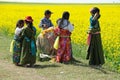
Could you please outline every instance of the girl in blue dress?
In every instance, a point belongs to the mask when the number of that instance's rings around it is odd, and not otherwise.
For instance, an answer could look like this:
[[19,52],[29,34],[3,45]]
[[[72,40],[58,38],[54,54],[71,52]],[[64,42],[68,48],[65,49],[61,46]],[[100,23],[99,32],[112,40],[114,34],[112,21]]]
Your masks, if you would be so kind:
[[15,33],[13,42],[12,46],[13,44],[13,53],[12,51],[13,55],[13,63],[17,66],[18,66],[20,62],[21,50],[21,42],[19,38],[20,36],[20,34],[23,28],[24,24],[24,20],[18,20],[17,24],[16,25]]

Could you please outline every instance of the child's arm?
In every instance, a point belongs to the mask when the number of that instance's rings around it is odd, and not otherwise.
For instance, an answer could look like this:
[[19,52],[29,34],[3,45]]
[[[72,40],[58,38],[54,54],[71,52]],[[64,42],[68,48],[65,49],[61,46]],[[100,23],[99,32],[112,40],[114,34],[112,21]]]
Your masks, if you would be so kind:
[[93,20],[97,20],[100,16],[101,15],[97,12],[96,12],[93,18]]

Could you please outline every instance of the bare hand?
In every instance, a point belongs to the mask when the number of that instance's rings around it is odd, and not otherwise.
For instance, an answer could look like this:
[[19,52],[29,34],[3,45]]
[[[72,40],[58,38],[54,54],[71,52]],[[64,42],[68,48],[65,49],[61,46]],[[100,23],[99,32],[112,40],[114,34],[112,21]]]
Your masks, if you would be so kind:
[[94,16],[94,17],[98,18],[99,14],[97,11]]

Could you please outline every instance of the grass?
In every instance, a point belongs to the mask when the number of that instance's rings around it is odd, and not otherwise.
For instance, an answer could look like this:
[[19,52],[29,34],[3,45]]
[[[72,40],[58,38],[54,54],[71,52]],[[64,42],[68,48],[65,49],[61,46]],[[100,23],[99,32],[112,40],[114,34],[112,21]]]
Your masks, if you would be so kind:
[[82,45],[83,44],[79,45],[74,44],[72,45],[73,49],[73,54],[76,59],[80,61],[81,62],[72,62],[69,64],[52,63],[48,62],[41,62],[37,61],[35,68],[29,68],[17,67],[12,64],[12,62],[11,58],[12,54],[10,53],[9,52],[9,46],[12,39],[11,37],[6,37],[8,36],[2,35],[0,34],[0,66],[0,80],[31,80],[35,79],[36,80],[119,80],[120,78],[120,74],[113,72],[112,72],[107,69],[102,69],[92,68],[87,65],[88,61],[85,60],[86,50],[87,47]]
[[4,35],[0,34],[0,52],[1,50],[0,55],[0,59],[3,60],[8,60],[8,62],[11,58],[11,54],[12,55],[9,51],[10,43],[12,39],[12,38],[6,35]]

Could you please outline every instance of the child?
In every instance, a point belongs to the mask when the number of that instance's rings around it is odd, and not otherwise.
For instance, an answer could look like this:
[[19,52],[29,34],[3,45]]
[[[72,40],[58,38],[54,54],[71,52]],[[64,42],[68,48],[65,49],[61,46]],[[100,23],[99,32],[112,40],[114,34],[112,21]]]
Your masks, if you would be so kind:
[[62,16],[62,18],[57,20],[58,28],[56,28],[54,32],[56,32],[54,33],[60,37],[59,41],[59,45],[57,51],[56,58],[56,62],[64,62],[62,63],[67,62],[71,60],[73,56],[72,57],[72,52],[71,39],[71,35],[74,28],[74,27],[70,22],[69,20],[70,14],[69,12],[65,11]]
[[21,49],[21,43],[19,39],[19,37],[24,25],[24,20],[18,20],[17,24],[16,25],[15,33],[13,43],[13,63],[17,66],[19,66],[20,61]]
[[[42,34],[41,32],[37,39],[37,43],[36,41],[37,45],[38,51],[38,60],[44,61],[45,60],[49,60],[55,55],[55,51],[53,47],[53,44],[55,39],[55,35],[51,32],[44,34],[45,31],[49,28],[53,27],[53,24],[51,20],[50,19],[52,12],[49,10],[45,10],[44,14],[44,18],[40,21],[39,27],[42,28]],[[41,36],[44,35],[46,36]],[[50,57],[47,57],[48,56]]]
[[100,31],[100,27],[98,19],[100,18],[100,12],[99,8],[95,7],[90,10],[91,15],[90,20],[90,28],[88,32],[89,36],[88,34],[88,47],[89,45],[88,49],[87,53],[88,52],[86,59],[89,59],[89,65],[92,65],[101,67],[101,65],[103,65],[105,63],[104,58],[102,46],[101,36]]
[[53,27],[53,25],[50,19],[52,12],[50,10],[46,10],[44,13],[45,17],[40,21],[39,27],[43,29],[43,30],[49,28],[49,27]]

